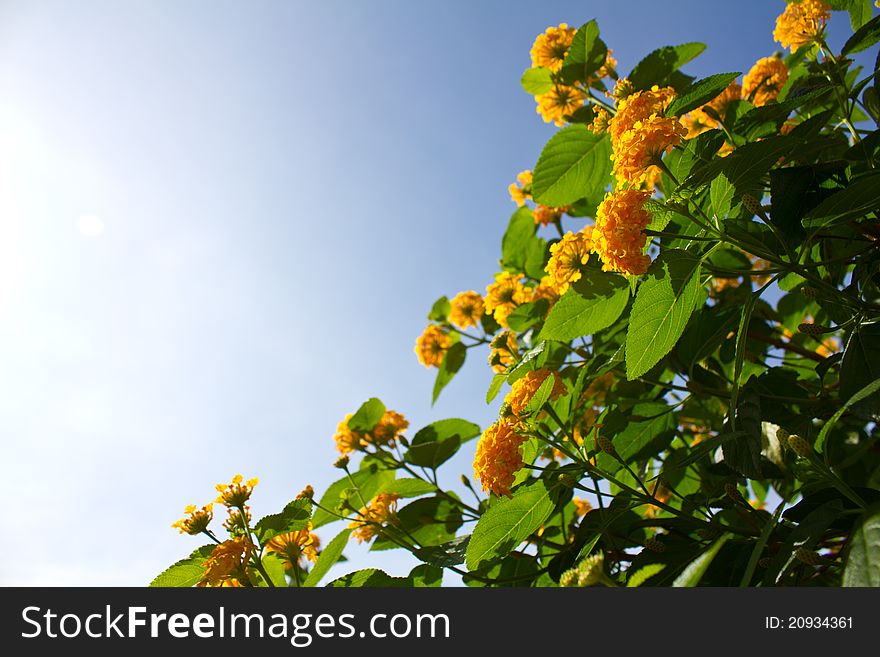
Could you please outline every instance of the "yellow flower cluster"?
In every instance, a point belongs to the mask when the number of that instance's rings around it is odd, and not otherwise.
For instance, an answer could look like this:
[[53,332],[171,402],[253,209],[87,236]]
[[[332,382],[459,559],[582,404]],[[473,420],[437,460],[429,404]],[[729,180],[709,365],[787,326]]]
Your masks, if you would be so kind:
[[567,208],[558,208],[541,205],[540,204],[536,206],[534,213],[534,220],[537,225],[545,226],[559,221]]
[[583,265],[587,263],[590,253],[593,248],[592,235],[592,227],[586,227],[577,233],[567,232],[561,240],[551,245],[550,250],[550,257],[545,269],[549,278],[548,284],[560,295],[566,291],[570,284],[575,282],[581,278]]
[[651,222],[651,214],[643,207],[651,193],[632,189],[624,189],[608,193],[598,207],[596,215],[596,223],[593,233],[593,246],[603,263],[603,270],[635,275],[640,275],[646,272],[651,259],[644,253],[646,238],[643,230]]
[[492,315],[497,323],[504,328],[508,328],[507,318],[516,307],[531,300],[532,291],[521,282],[522,276],[518,274],[514,274],[507,272],[502,272],[496,275],[495,282],[487,286],[487,293],[485,299],[485,312]]
[[258,484],[258,478],[253,478],[242,484],[243,478],[241,474],[237,474],[232,479],[230,484],[217,484],[215,487],[219,494],[218,498],[215,501],[229,507],[242,508],[249,499],[254,487]]
[[531,371],[512,384],[511,389],[505,397],[505,403],[509,405],[511,414],[518,416],[523,413],[534,395],[548,377],[552,376],[554,380],[550,400],[555,400],[567,391],[565,385],[558,373],[545,368]]
[[487,428],[482,434],[478,442],[473,467],[476,478],[481,482],[482,489],[499,496],[504,495],[511,497],[510,489],[513,484],[516,473],[524,466],[520,446],[528,438],[517,432],[515,424],[509,421],[500,420]]
[[[706,104],[682,117],[682,121],[687,129],[686,139],[691,139],[711,129],[719,127],[719,121],[711,115],[715,113],[723,121],[731,104],[742,98],[742,86],[737,82],[733,80],[722,93]],[[706,111],[711,109],[711,113]]]
[[369,432],[361,433],[350,428],[349,423],[353,415],[348,413],[344,420],[338,424],[334,439],[338,451],[343,455],[364,449],[369,445],[382,446],[393,446],[410,424],[401,413],[387,409],[374,428]]
[[223,526],[230,535],[242,534],[246,533],[252,518],[249,507],[246,504],[243,508],[244,514],[242,514],[242,509],[231,507],[227,508],[228,516],[225,522],[224,520]]
[[789,72],[784,62],[776,57],[760,58],[744,77],[742,92],[743,97],[751,102],[757,107],[763,106],[776,100],[788,78]]
[[792,53],[802,46],[815,41],[817,36],[822,32],[830,16],[830,6],[820,0],[801,0],[797,2],[789,2],[783,14],[777,17],[773,37],[778,42],[784,47],[790,48]]
[[537,103],[536,112],[541,115],[545,123],[553,122],[558,127],[565,126],[566,118],[582,107],[586,97],[586,93],[576,87],[557,84],[548,92],[535,96]]
[[523,206],[526,200],[531,198],[532,173],[531,169],[520,172],[517,176],[517,182],[510,184],[508,188],[511,198],[519,207]]
[[543,67],[555,72],[560,70],[566,55],[570,47],[576,31],[565,23],[561,23],[558,27],[550,27],[536,38],[530,51],[532,67]]
[[518,355],[518,346],[515,332],[511,330],[501,332],[493,338],[490,344],[491,350],[489,358],[489,363],[492,367],[494,372],[498,373],[502,373],[506,371],[508,367],[514,363]]
[[443,361],[446,352],[451,345],[451,339],[444,329],[437,325],[431,323],[417,339],[415,348],[415,352],[419,360],[426,368],[435,367],[439,368]]
[[450,310],[448,318],[450,322],[461,329],[465,329],[478,324],[485,310],[485,306],[482,296],[478,293],[474,291],[464,291],[456,295],[450,302]]
[[577,516],[582,517],[592,510],[592,507],[588,500],[584,500],[578,497],[573,497],[572,501],[575,506],[575,511]]
[[266,551],[276,554],[284,560],[285,569],[292,569],[295,565],[300,565],[300,560],[303,558],[313,562],[317,561],[320,544],[319,537],[311,532],[311,522],[308,527],[304,529],[277,535],[268,541],[265,547]]
[[353,529],[352,536],[357,538],[358,542],[368,541],[380,533],[383,524],[394,523],[399,495],[393,493],[379,493],[369,503],[358,512],[359,519],[352,521],[348,527]]
[[205,531],[214,517],[212,510],[213,504],[209,503],[200,509],[195,505],[189,505],[183,510],[188,516],[177,521],[170,526],[177,528],[181,534],[186,533],[192,535],[196,535]]
[[249,539],[244,536],[236,536],[217,545],[203,565],[205,571],[197,585],[199,587],[241,586],[243,582],[249,582],[245,569],[253,547]]

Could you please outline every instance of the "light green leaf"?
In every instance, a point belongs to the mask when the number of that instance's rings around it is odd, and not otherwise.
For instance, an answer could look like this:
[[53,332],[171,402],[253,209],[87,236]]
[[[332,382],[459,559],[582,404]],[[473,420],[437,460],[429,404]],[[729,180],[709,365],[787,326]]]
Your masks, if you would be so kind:
[[735,188],[729,181],[726,176],[722,174],[713,180],[710,187],[710,197],[713,211],[716,217],[722,219],[726,217],[730,211],[732,202],[735,192]]
[[726,89],[729,84],[739,76],[740,72],[732,72],[713,75],[695,82],[671,103],[666,112],[666,116],[680,116],[697,108],[714,99]]
[[395,493],[401,498],[411,498],[435,492],[438,488],[433,484],[424,480],[416,478],[399,478],[388,482],[380,488],[379,493]]
[[334,580],[326,586],[331,587],[354,588],[362,587],[369,588],[408,588],[412,587],[412,583],[409,578],[393,577],[381,570],[372,568],[357,571],[348,574]]
[[629,296],[629,287],[626,279],[618,274],[589,270],[583,274],[583,278],[575,283],[552,308],[541,331],[541,337],[545,339],[566,342],[582,336],[591,335],[612,325],[620,316],[626,306]]
[[[313,529],[340,519],[323,509],[337,510],[343,500],[350,499],[351,506],[358,508],[362,507],[361,496],[366,501],[370,500],[383,485],[396,477],[393,470],[381,470],[363,469],[351,473],[351,478],[345,476],[333,483],[327,490],[320,500],[320,508],[316,508],[312,520]],[[360,490],[360,494],[353,490],[355,486]]]
[[441,296],[432,306],[432,308],[427,317],[430,321],[445,322],[451,309],[450,302],[446,296]]
[[842,586],[847,587],[880,587],[880,505],[872,505],[859,520],[857,527],[850,537],[843,575]]
[[710,565],[718,553],[726,542],[732,535],[725,533],[705,552],[688,565],[672,584],[673,587],[696,587]]
[[607,47],[599,37],[599,27],[594,19],[579,28],[575,34],[562,65],[561,76],[567,85],[576,81],[587,82],[604,63],[607,53]]
[[350,430],[362,433],[366,433],[373,430],[384,414],[386,409],[383,403],[377,398],[371,398],[360,406],[348,422]]
[[506,374],[502,373],[494,375],[491,383],[486,395],[486,403],[489,404],[496,398],[502,386],[506,379]]
[[626,342],[626,366],[628,379],[632,380],[644,374],[671,350],[681,336],[693,311],[700,294],[700,261],[684,251],[668,250],[653,263],[647,273],[647,279],[640,285],[632,308]]
[[535,223],[532,210],[524,206],[515,211],[509,221],[508,226],[502,238],[502,265],[506,270],[520,273],[524,271],[529,252],[529,245],[536,240],[537,227]]
[[[276,587],[287,587],[287,582],[285,576],[285,571],[284,560],[273,553],[265,553],[261,559],[262,565],[272,584]],[[259,579],[264,579],[262,573],[259,573]],[[268,587],[268,582],[263,584]]]
[[312,587],[316,586],[333,565],[338,561],[342,554],[344,549],[348,543],[352,529],[346,528],[333,538],[321,552],[317,561],[309,573],[303,584],[304,587]]
[[193,587],[205,573],[204,562],[210,555],[216,546],[209,544],[196,549],[188,558],[178,561],[154,578],[148,586],[152,587]]
[[521,78],[521,87],[528,93],[532,95],[539,95],[549,92],[553,85],[552,74],[549,69],[541,67],[533,67],[525,71]]
[[279,534],[305,529],[310,521],[312,508],[311,500],[304,498],[291,501],[281,513],[268,515],[260,519],[253,528],[257,537],[262,544]]
[[467,350],[464,344],[460,342],[457,342],[449,348],[445,354],[437,375],[432,393],[432,404],[436,401],[444,387],[448,384],[464,364]]
[[555,134],[546,144],[534,169],[532,188],[534,200],[538,203],[555,207],[565,206],[586,197],[593,197],[600,193],[610,181],[611,163],[611,146],[607,135],[596,135],[581,124],[564,128]]
[[555,506],[554,494],[558,491],[554,488],[549,488],[545,481],[540,480],[529,484],[521,486],[513,491],[512,497],[498,500],[490,506],[477,523],[467,548],[466,561],[469,570],[475,570],[487,561],[507,555],[540,526],[552,512]]
[[864,399],[869,397],[880,390],[880,379],[876,379],[852,395],[826,422],[819,433],[815,443],[815,449],[820,452],[824,452],[824,447],[827,437],[831,430],[843,415],[853,405]]
[[627,587],[639,587],[650,578],[664,570],[667,564],[659,563],[652,563],[641,568],[630,576],[627,582]]

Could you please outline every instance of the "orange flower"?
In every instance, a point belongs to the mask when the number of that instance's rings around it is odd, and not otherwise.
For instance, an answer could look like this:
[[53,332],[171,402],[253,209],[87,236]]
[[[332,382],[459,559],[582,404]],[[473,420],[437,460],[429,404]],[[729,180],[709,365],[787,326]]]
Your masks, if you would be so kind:
[[511,183],[508,188],[511,198],[519,207],[523,206],[526,200],[531,198],[532,170],[526,170],[517,174],[517,183]]
[[419,360],[425,367],[429,368],[433,366],[439,368],[443,361],[446,352],[451,345],[451,339],[443,329],[438,325],[430,324],[421,335],[417,338],[415,350]]
[[266,551],[274,553],[283,559],[285,568],[292,569],[294,564],[299,565],[300,559],[304,558],[312,562],[316,562],[318,557],[317,549],[320,544],[319,538],[311,532],[311,522],[308,527],[304,529],[277,535],[268,541],[265,546]]
[[557,27],[550,27],[536,38],[530,52],[533,67],[545,67],[555,72],[561,69],[564,60],[576,32],[575,28],[570,28],[566,23],[562,23]]
[[623,133],[613,145],[613,170],[618,179],[633,184],[641,184],[649,175],[649,168],[654,167],[663,154],[668,152],[686,136],[687,130],[675,117],[665,117],[654,114],[643,121],[637,121],[630,130]]
[[461,329],[465,329],[471,326],[476,326],[479,322],[481,317],[484,313],[485,308],[483,299],[481,295],[474,291],[467,291],[458,293],[450,302],[450,306],[449,321],[453,324]]
[[579,280],[582,276],[582,268],[587,262],[593,246],[592,239],[592,227],[586,227],[577,233],[568,232],[560,241],[550,245],[550,258],[545,268],[551,283],[560,295],[566,291],[570,284]]
[[550,399],[554,400],[567,391],[565,385],[557,372],[544,368],[529,372],[514,382],[504,401],[510,406],[511,413],[518,416],[524,412],[529,402],[548,376],[552,376],[554,381]]
[[830,6],[820,0],[799,0],[801,1],[788,3],[784,12],[777,17],[773,37],[778,42],[784,47],[789,47],[792,53],[802,46],[815,41],[817,36],[821,33],[830,17]]
[[537,103],[536,112],[540,114],[545,122],[551,122],[560,127],[565,125],[566,118],[582,107],[587,95],[578,88],[561,85],[557,85],[546,93],[535,96]]
[[510,488],[513,484],[516,473],[524,466],[520,446],[528,438],[516,432],[514,424],[507,421],[498,421],[486,429],[481,436],[477,445],[473,466],[475,475],[480,480],[483,491],[490,491],[498,496],[505,495],[510,497]]
[[781,59],[774,57],[760,58],[744,77],[742,91],[743,97],[759,107],[775,101],[786,82],[789,74],[787,67]]
[[349,523],[349,528],[354,529],[351,536],[357,538],[358,542],[368,541],[380,533],[382,525],[390,522],[394,522],[396,518],[396,511],[399,495],[392,493],[379,493],[368,504],[359,511],[359,518]]
[[646,237],[643,230],[651,222],[651,215],[643,206],[651,193],[630,189],[607,193],[596,212],[596,223],[593,233],[593,248],[599,255],[603,263],[603,270],[642,276],[646,271],[651,259],[644,252]]
[[507,317],[516,307],[531,300],[531,291],[522,284],[520,274],[514,274],[507,272],[503,272],[496,275],[495,282],[487,286],[487,293],[484,301],[485,305],[485,313],[493,315],[496,322],[504,328],[508,328]]
[[253,547],[249,539],[244,536],[238,536],[234,538],[223,542],[216,546],[209,557],[204,563],[205,571],[197,586],[204,587],[239,585],[242,580],[247,581],[247,575],[245,571],[245,567],[249,559]]

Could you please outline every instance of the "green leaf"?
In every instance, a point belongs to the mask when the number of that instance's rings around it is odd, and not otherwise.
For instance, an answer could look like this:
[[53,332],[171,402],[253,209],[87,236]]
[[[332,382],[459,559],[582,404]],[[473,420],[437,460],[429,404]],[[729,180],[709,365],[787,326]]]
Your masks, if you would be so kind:
[[705,50],[706,44],[694,42],[673,46],[666,46],[653,51],[638,63],[629,75],[630,80],[636,90],[645,90],[656,84],[662,87],[670,83],[673,79],[673,73],[686,63],[692,60]]
[[528,93],[532,95],[540,95],[548,92],[553,86],[552,74],[549,69],[542,67],[533,67],[525,71],[521,78],[521,87]]
[[549,301],[546,299],[538,299],[537,301],[524,303],[513,310],[507,318],[508,325],[513,330],[521,334],[538,322],[542,320],[546,314],[549,307]]
[[429,564],[421,564],[413,568],[409,575],[414,587],[442,587],[443,569]]
[[824,447],[827,437],[831,430],[847,410],[856,403],[880,391],[880,379],[876,379],[855,393],[834,413],[824,425],[819,433],[815,443],[815,449],[820,452],[824,451]]
[[757,380],[753,377],[746,383],[734,404],[737,431],[731,431],[733,438],[725,441],[722,446],[724,461],[729,467],[746,477],[753,479],[761,479],[763,474],[761,465],[762,435],[760,397],[756,390]]
[[714,99],[726,89],[729,84],[739,76],[740,72],[732,72],[713,75],[695,82],[671,103],[666,112],[666,116],[680,116],[697,108]]
[[674,437],[677,424],[676,416],[667,405],[661,402],[643,402],[635,405],[632,409],[622,431],[613,436],[613,442],[615,449],[622,460],[626,463],[643,460],[657,454],[668,447]]
[[515,211],[511,217],[502,239],[502,265],[506,270],[516,272],[523,272],[529,255],[529,245],[535,241],[537,228],[532,210],[524,206]]
[[[455,538],[455,534],[462,523],[462,516],[459,507],[448,499],[439,496],[418,499],[404,506],[397,511],[397,522],[382,531],[392,536],[398,528],[406,533],[402,537],[415,541],[422,547],[442,545]],[[399,544],[380,534],[372,545],[371,550],[376,551],[398,548]]]
[[745,571],[740,582],[741,587],[749,586],[757,564],[774,528],[777,526],[781,515],[786,505],[786,501],[782,500],[778,505],[772,516],[768,518],[760,536],[754,547]]
[[683,250],[667,250],[652,264],[647,273],[647,279],[640,285],[632,308],[626,340],[626,362],[627,378],[631,380],[643,375],[671,350],[681,336],[693,311],[700,294],[700,261]]
[[722,174],[713,180],[710,186],[710,197],[713,211],[715,216],[722,219],[726,217],[730,211],[733,198],[735,193],[735,189],[726,176]]
[[[340,519],[323,509],[338,510],[341,503],[350,498],[351,507],[358,508],[362,506],[361,496],[368,502],[382,486],[395,477],[394,471],[386,470],[363,469],[351,473],[351,478],[345,476],[330,485],[320,501],[320,508],[316,508],[312,520],[313,529]],[[360,491],[360,495],[352,489],[356,486]]]
[[467,549],[470,539],[470,535],[466,535],[455,538],[448,542],[440,545],[423,547],[415,550],[413,554],[418,558],[428,564],[441,568],[446,568],[464,563]]
[[279,534],[305,529],[310,521],[312,508],[311,500],[304,498],[291,501],[281,513],[268,515],[260,519],[253,528],[257,537],[262,544]]
[[437,399],[441,391],[452,379],[461,368],[465,361],[466,353],[467,349],[463,343],[457,342],[450,347],[445,354],[437,375],[432,393],[432,405]]
[[435,468],[450,458],[459,448],[461,444],[480,435],[481,431],[478,425],[462,419],[445,419],[430,424],[419,430],[413,438],[407,451],[403,457],[406,462],[415,465],[424,467]]
[[446,296],[441,296],[432,306],[432,308],[427,317],[429,320],[437,322],[445,322],[451,309],[450,302]]
[[863,217],[870,212],[877,212],[880,208],[880,173],[871,173],[852,180],[849,185],[840,191],[830,196],[807,214],[802,223],[807,228],[820,228]]
[[564,128],[556,133],[547,143],[542,151],[533,173],[532,191],[535,202],[552,207],[561,207],[575,202],[582,198],[596,196],[610,182],[611,164],[611,145],[607,135],[596,135],[583,126],[577,125]]
[[[862,51],[872,46],[880,40],[880,15],[860,26],[857,30],[846,42],[841,51],[844,56]],[[870,6],[867,13],[870,17]]]
[[362,587],[367,588],[408,588],[412,587],[412,581],[408,578],[393,577],[381,570],[372,568],[357,571],[348,574],[334,580],[326,586],[331,587],[354,588]]
[[304,587],[312,587],[316,586],[333,565],[338,561],[348,543],[352,530],[351,528],[346,528],[334,537],[321,552],[316,563],[312,568],[303,584]]
[[842,586],[847,587],[880,587],[880,505],[875,504],[867,509],[858,522],[855,530],[850,537],[843,575]]
[[547,482],[541,480],[523,485],[513,491],[512,497],[500,499],[493,503],[480,518],[475,527],[467,548],[466,561],[469,570],[475,570],[487,561],[507,555],[544,522],[554,510],[556,503],[555,497],[559,490],[559,485],[549,488]]
[[599,37],[599,29],[595,20],[591,20],[578,29],[565,56],[560,74],[567,85],[577,81],[585,82],[591,79],[596,71],[604,64],[607,53],[607,46]]
[[583,274],[583,278],[575,283],[552,308],[541,331],[541,337],[545,339],[566,342],[582,336],[591,335],[612,325],[620,316],[626,306],[629,296],[629,286],[625,278],[618,274],[589,270]]
[[379,493],[395,493],[401,498],[411,498],[435,492],[438,488],[433,484],[424,480],[416,478],[399,478],[388,482],[380,488]]
[[152,587],[192,587],[200,580],[205,571],[203,564],[217,546],[210,544],[196,549],[188,558],[178,561],[154,578],[148,586]]
[[[861,323],[851,334],[845,348],[840,371],[840,395],[842,399],[850,399],[880,377],[880,323]],[[866,412],[873,415],[880,412],[880,400],[876,394],[870,394],[853,407],[855,411]]]
[[723,546],[732,535],[725,533],[704,553],[688,565],[672,584],[673,587],[696,587],[710,565]]
[[[272,584],[276,587],[287,587],[287,582],[285,575],[285,568],[283,559],[272,553],[265,553],[261,559],[262,565]],[[265,582],[264,576],[258,572],[257,576],[259,580],[263,580],[262,586],[268,587],[269,583]]]
[[377,398],[371,398],[361,405],[348,422],[349,428],[353,431],[364,433],[372,431],[383,416],[386,409],[383,403]]
[[496,398],[501,388],[507,377],[507,375],[503,373],[494,375],[491,383],[486,395],[486,403],[489,404]]
[[723,173],[740,194],[753,191],[759,184],[761,180],[780,158],[789,155],[793,147],[800,140],[794,139],[790,135],[769,137],[758,142],[744,144],[726,157],[715,159],[707,165],[695,168],[692,172],[681,184],[682,189],[695,189],[701,185],[708,184],[716,177]]
[[641,568],[630,576],[627,582],[627,587],[638,587],[653,576],[659,573],[665,569],[666,564],[660,563],[651,563]]
[[525,408],[525,413],[529,415],[536,414],[541,410],[546,402],[550,399],[556,380],[554,373],[549,374],[551,375],[546,376],[539,387],[529,400]]

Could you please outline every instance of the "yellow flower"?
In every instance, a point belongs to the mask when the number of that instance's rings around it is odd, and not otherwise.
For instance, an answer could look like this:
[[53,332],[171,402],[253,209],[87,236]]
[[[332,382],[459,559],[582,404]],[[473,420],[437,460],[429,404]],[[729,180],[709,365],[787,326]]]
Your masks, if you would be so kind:
[[228,507],[228,517],[223,526],[231,535],[242,534],[246,533],[248,526],[252,519],[249,507],[245,504],[244,509],[245,514],[243,519],[240,509],[232,507]]
[[593,233],[593,247],[603,262],[603,270],[638,275],[645,274],[651,259],[643,253],[646,237],[643,231],[651,219],[651,215],[643,206],[651,193],[630,189],[607,193],[596,212],[596,223]]
[[408,427],[409,423],[402,414],[392,410],[386,410],[382,417],[374,428],[365,437],[365,442],[376,445],[387,445],[394,446],[395,442]]
[[549,276],[552,283],[560,295],[566,291],[569,285],[582,277],[582,266],[586,264],[593,246],[592,241],[592,227],[586,227],[577,233],[567,232],[560,241],[550,246],[550,257],[545,269]]
[[664,152],[668,152],[686,136],[688,130],[675,118],[653,114],[644,121],[637,121],[632,128],[621,135],[613,145],[613,170],[618,179],[633,184],[643,183],[650,176],[649,168],[654,167]]
[[824,28],[830,16],[830,6],[820,0],[801,0],[797,2],[789,2],[783,14],[777,17],[773,37],[778,42],[784,47],[789,47],[793,53],[800,47],[814,41]]
[[595,110],[594,117],[588,128],[592,132],[596,134],[602,134],[608,131],[611,119],[610,113],[604,109],[600,108]]
[[552,223],[558,222],[567,208],[558,208],[541,205],[538,204],[534,212],[534,220],[537,225],[546,226]]
[[209,557],[203,564],[205,571],[197,586],[201,587],[210,586],[238,586],[242,580],[247,581],[247,575],[245,571],[245,567],[250,557],[252,545],[246,536],[238,536],[232,539],[223,542],[216,546]]
[[742,86],[737,82],[733,80],[722,93],[706,104],[682,117],[682,122],[688,131],[685,139],[690,139],[710,129],[719,127],[719,122],[705,109],[710,109],[723,120],[731,103],[738,100],[742,97]]
[[516,339],[516,332],[509,330],[500,333],[493,338],[490,344],[491,350],[489,358],[489,363],[496,373],[502,373],[506,371],[508,367],[514,363],[518,354],[518,347]]
[[485,313],[485,307],[483,299],[481,295],[474,291],[464,291],[456,295],[450,302],[449,322],[462,329],[478,325],[480,318]]
[[543,277],[533,291],[533,300],[545,299],[549,302],[551,307],[558,299],[564,293],[565,289],[557,285],[551,276],[548,275]]
[[314,496],[314,489],[310,484],[305,486],[305,487],[298,495],[297,493],[296,499],[307,499],[311,500]]
[[379,493],[368,504],[359,511],[359,519],[352,521],[348,527],[354,529],[352,536],[357,538],[358,542],[369,541],[380,532],[382,525],[395,522],[396,516],[396,511],[399,495],[392,493]]
[[220,494],[216,500],[217,503],[222,503],[228,507],[241,507],[249,499],[253,489],[258,483],[258,478],[249,479],[245,484],[241,483],[243,478],[241,474],[236,474],[233,478],[230,484],[217,484],[216,489]]
[[743,78],[742,95],[754,105],[759,107],[775,101],[786,82],[789,74],[787,67],[781,59],[774,57],[767,57],[759,60]]
[[[612,146],[627,132],[632,130],[637,123],[645,121],[653,115],[662,115],[666,108],[676,95],[675,90],[671,87],[660,88],[655,84],[650,90],[640,91],[619,99],[617,103],[617,114],[610,120],[608,129],[611,135]],[[622,78],[618,83],[615,93],[622,93],[616,90],[622,85],[625,89],[626,78]]]
[[507,421],[500,420],[487,428],[482,434],[478,442],[473,465],[476,478],[480,480],[483,491],[490,491],[498,496],[505,495],[510,497],[510,488],[514,481],[516,473],[524,466],[519,445],[528,440],[526,436],[517,433],[515,425]]
[[317,550],[319,546],[319,538],[311,532],[311,522],[308,527],[304,529],[277,535],[268,541],[265,546],[266,551],[274,553],[283,559],[285,568],[292,569],[294,564],[299,565],[300,559],[304,558],[312,562],[316,562],[318,557]]
[[512,183],[508,188],[512,200],[521,208],[524,204],[526,199],[531,199],[532,170],[525,170],[518,174],[516,183]]
[[561,23],[558,27],[550,27],[536,38],[530,52],[533,67],[545,67],[555,72],[561,69],[564,59],[571,44],[576,31],[565,23]]
[[540,114],[545,122],[551,122],[560,127],[566,124],[565,117],[569,116],[582,107],[587,94],[577,88],[563,85],[556,85],[546,93],[535,96],[537,103],[536,112]]
[[578,497],[573,497],[572,500],[575,506],[577,516],[581,517],[585,516],[588,512],[592,510],[592,507],[589,501],[581,499]]
[[555,400],[566,391],[565,385],[557,372],[544,368],[529,372],[513,383],[511,389],[505,398],[505,403],[509,404],[511,413],[518,416],[524,412],[529,402],[548,376],[552,376],[554,380],[550,400]]
[[354,416],[350,413],[346,415],[344,420],[338,424],[336,433],[334,435],[334,439],[338,451],[344,455],[351,452],[359,450],[363,447],[363,436],[359,433],[352,430],[348,425],[349,420]]
[[210,503],[197,510],[196,505],[188,505],[183,512],[190,516],[183,518],[170,525],[174,528],[178,528],[180,533],[186,533],[192,535],[196,535],[205,531],[213,518],[212,508],[213,504]]
[[531,291],[521,283],[521,275],[503,272],[496,275],[495,282],[487,286],[487,293],[485,299],[485,312],[494,316],[497,323],[507,329],[507,317],[516,307],[531,300]]
[[609,48],[607,51],[605,61],[601,67],[596,72],[596,78],[615,77],[615,70],[618,65],[618,61],[613,56],[613,50]]
[[446,352],[451,345],[451,339],[443,329],[437,325],[431,324],[425,330],[422,335],[417,338],[415,350],[419,360],[426,368],[435,367],[439,368],[442,363]]

